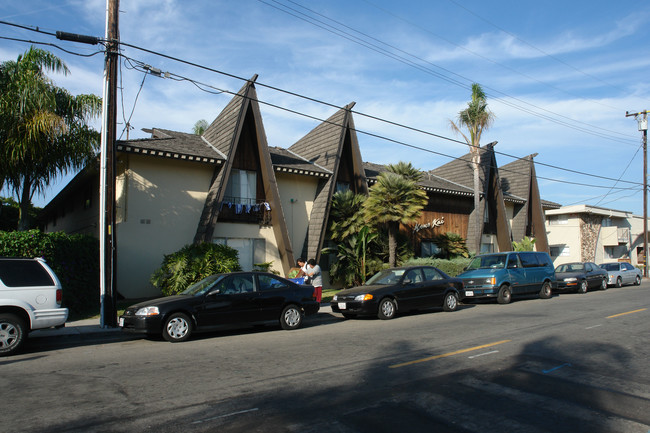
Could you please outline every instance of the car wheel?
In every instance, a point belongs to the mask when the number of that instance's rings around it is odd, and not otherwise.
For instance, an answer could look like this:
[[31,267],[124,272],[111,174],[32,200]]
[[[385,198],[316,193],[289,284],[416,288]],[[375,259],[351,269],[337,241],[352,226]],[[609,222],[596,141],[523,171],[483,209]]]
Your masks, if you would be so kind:
[[192,332],[192,321],[185,313],[174,313],[165,321],[162,334],[164,339],[170,342],[182,342],[188,340]]
[[24,342],[27,336],[27,330],[24,321],[14,314],[0,314],[0,356],[6,356],[12,354],[20,348]]
[[539,293],[539,297],[542,299],[548,299],[552,297],[552,289],[551,284],[547,281],[545,282],[544,282]]
[[453,292],[448,292],[445,296],[443,306],[444,311],[448,311],[449,312],[457,310],[458,306],[458,296]]
[[615,286],[618,288],[620,288],[622,285],[622,279],[620,276],[618,277],[617,278]]
[[638,286],[639,285],[641,284],[641,277],[637,275],[635,279],[635,283],[634,284]]
[[394,319],[397,309],[396,304],[394,300],[390,298],[385,298],[380,301],[378,312],[378,318],[384,320]]
[[587,280],[581,280],[580,283],[579,287],[577,291],[577,292],[582,294],[587,293],[588,289],[588,285],[586,281]]
[[497,298],[497,302],[500,304],[507,304],[511,302],[511,292],[510,287],[506,285],[502,285],[499,290]]
[[604,277],[601,283],[601,289],[603,290],[607,290],[608,286],[606,277],[605,279]]
[[301,309],[297,306],[292,304],[285,307],[282,312],[280,318],[280,324],[283,330],[291,330],[296,329],[300,327],[302,323],[303,315]]

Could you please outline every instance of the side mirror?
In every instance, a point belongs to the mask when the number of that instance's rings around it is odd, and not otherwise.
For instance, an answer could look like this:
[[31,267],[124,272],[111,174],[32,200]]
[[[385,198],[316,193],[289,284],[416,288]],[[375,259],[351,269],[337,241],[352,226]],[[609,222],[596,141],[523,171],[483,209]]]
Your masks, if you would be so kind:
[[412,282],[409,278],[405,278],[402,283],[404,285],[411,284]]

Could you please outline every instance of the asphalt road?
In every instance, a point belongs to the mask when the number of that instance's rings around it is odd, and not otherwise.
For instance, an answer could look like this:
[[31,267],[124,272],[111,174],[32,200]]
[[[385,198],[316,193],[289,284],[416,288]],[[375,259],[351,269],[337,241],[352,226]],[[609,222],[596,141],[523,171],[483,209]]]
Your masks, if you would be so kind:
[[486,303],[465,305],[457,312],[428,311],[404,315],[388,322],[374,319],[350,320],[324,313],[307,320],[305,328],[294,331],[261,328],[205,334],[179,344],[121,336],[33,339],[22,354],[0,359],[0,383],[3,404],[0,431],[15,432],[211,432],[591,432],[650,432],[650,283],[640,285],[579,294],[563,294],[548,300],[532,299],[516,301],[509,305]]

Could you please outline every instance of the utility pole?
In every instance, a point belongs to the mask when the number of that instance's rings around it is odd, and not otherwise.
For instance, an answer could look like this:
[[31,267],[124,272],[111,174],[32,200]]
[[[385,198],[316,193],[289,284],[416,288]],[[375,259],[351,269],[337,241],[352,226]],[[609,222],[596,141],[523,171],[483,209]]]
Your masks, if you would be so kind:
[[648,239],[647,216],[647,137],[648,121],[647,117],[648,111],[644,110],[643,112],[633,113],[626,112],[626,117],[634,116],[638,123],[638,130],[643,132],[643,227],[644,249],[644,277],[648,278]]
[[100,167],[100,226],[99,230],[100,240],[100,300],[101,304],[100,323],[101,327],[113,327],[117,326],[116,293],[115,285],[116,273],[115,193],[115,153],[117,106],[117,75],[119,40],[119,0],[107,0],[106,33],[106,45],[102,110],[102,120]]

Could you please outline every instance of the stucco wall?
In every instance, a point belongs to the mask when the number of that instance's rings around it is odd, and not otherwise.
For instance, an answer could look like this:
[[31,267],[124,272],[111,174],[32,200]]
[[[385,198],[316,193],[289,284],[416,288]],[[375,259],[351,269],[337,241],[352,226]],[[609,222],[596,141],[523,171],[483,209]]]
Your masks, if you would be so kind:
[[117,274],[117,291],[127,298],[138,298],[158,295],[159,291],[149,283],[149,279],[154,270],[159,267],[165,254],[171,253],[192,242],[204,204],[213,171],[213,166],[173,160],[145,158],[138,155],[129,155],[124,157],[125,168],[118,181],[117,200],[121,207],[118,211],[117,238],[118,257]]
[[318,178],[276,172],[276,178],[288,231],[294,255],[297,259],[303,250],[304,243],[305,241],[318,184]]
[[548,238],[549,246],[554,247],[564,245],[569,246],[569,256],[562,256],[552,257],[555,266],[564,263],[579,261],[581,260],[580,225],[580,218],[570,216],[567,220],[567,224],[550,224],[548,218],[545,224]]

